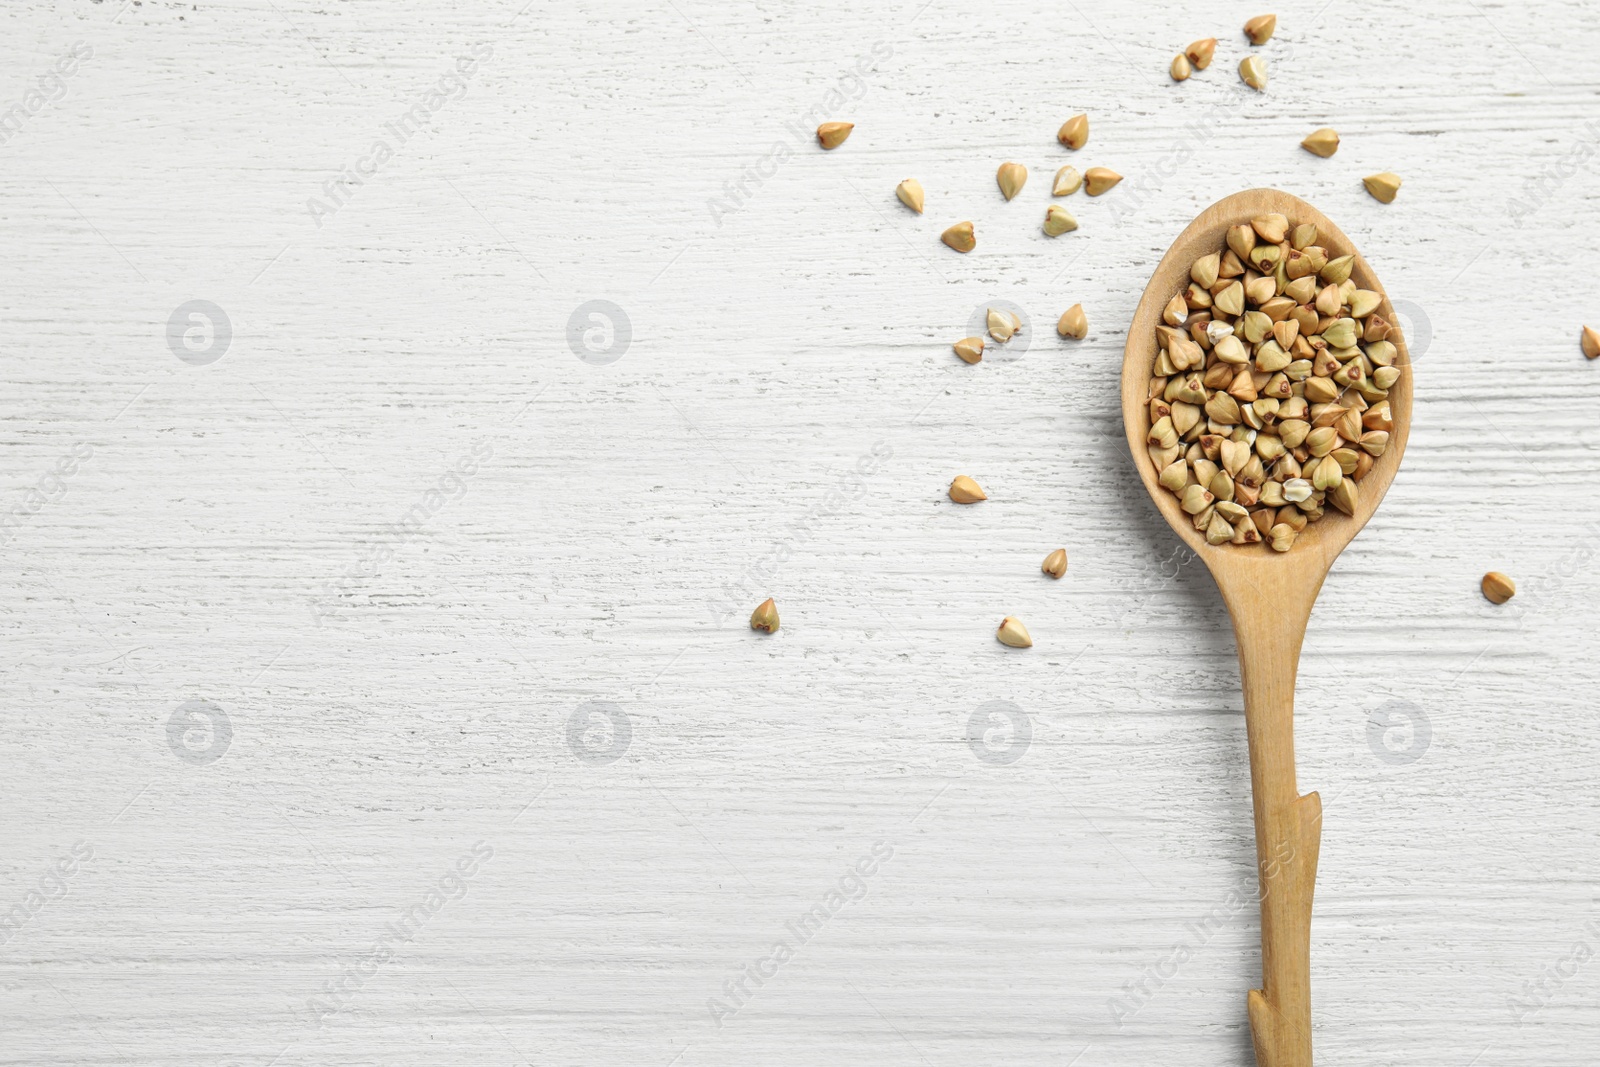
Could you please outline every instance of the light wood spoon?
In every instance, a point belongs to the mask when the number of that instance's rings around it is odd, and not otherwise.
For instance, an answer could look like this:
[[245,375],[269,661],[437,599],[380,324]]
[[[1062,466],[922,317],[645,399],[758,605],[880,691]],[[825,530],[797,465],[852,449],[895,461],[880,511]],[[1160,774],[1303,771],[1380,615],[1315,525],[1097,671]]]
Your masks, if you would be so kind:
[[[1267,544],[1210,546],[1171,493],[1161,486],[1144,438],[1150,429],[1148,387],[1158,349],[1156,330],[1166,303],[1188,285],[1190,265],[1198,258],[1223,249],[1227,227],[1277,212],[1296,224],[1312,222],[1329,257],[1354,254],[1352,276],[1358,287],[1385,294],[1373,271],[1343,232],[1310,204],[1276,189],[1254,189],[1232,195],[1207,208],[1183,231],[1160,262],[1138,306],[1127,339],[1121,385],[1124,424],[1136,467],[1160,512],[1209,567],[1232,618],[1241,670],[1251,773],[1260,893],[1263,988],[1248,993],[1248,1012],[1258,1067],[1312,1067],[1309,961],[1309,932],[1322,817],[1318,793],[1298,794],[1293,747],[1293,699],[1299,655],[1312,606],[1333,561],[1370,518],[1395,475],[1407,439],[1412,403],[1409,355],[1398,328],[1390,334],[1403,373],[1387,395],[1395,424],[1386,450],[1360,482],[1357,514],[1348,517],[1329,505],[1322,521],[1307,524],[1288,553],[1276,553]],[[1395,323],[1391,301],[1384,294],[1377,313]]]

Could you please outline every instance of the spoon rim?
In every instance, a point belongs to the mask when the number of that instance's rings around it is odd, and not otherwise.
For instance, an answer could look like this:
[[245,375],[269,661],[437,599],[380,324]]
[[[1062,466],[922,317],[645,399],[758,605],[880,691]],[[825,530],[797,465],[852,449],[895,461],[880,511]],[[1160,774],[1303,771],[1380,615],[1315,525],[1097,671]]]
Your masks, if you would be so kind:
[[1123,420],[1132,458],[1146,489],[1171,528],[1215,570],[1218,563],[1289,567],[1320,559],[1323,572],[1372,517],[1396,475],[1409,435],[1413,388],[1410,355],[1403,333],[1390,339],[1397,349],[1395,364],[1403,373],[1387,395],[1394,424],[1387,447],[1361,482],[1358,512],[1350,517],[1328,504],[1323,519],[1305,526],[1288,552],[1275,552],[1264,542],[1253,545],[1210,545],[1181,508],[1177,497],[1162,486],[1144,440],[1150,428],[1148,387],[1158,349],[1156,329],[1164,305],[1185,287],[1193,260],[1224,247],[1227,228],[1269,213],[1282,213],[1294,224],[1313,223],[1318,229],[1318,242],[1332,257],[1353,255],[1351,276],[1359,287],[1379,293],[1380,303],[1375,312],[1394,324],[1397,320],[1388,293],[1360,251],[1339,226],[1311,204],[1282,190],[1262,187],[1230,194],[1200,212],[1172,243],[1155,268],[1137,306],[1126,339],[1121,380]]

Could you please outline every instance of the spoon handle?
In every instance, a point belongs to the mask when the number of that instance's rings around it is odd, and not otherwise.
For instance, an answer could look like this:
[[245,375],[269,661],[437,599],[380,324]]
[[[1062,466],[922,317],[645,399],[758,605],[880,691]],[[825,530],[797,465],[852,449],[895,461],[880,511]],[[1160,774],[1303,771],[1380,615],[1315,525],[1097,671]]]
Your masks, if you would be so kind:
[[1239,653],[1250,760],[1260,895],[1263,987],[1248,993],[1248,1010],[1258,1067],[1312,1067],[1309,955],[1311,911],[1320,843],[1321,803],[1318,793],[1298,794],[1293,743],[1294,690],[1300,651],[1310,611],[1321,582],[1274,581],[1263,573],[1227,598]]

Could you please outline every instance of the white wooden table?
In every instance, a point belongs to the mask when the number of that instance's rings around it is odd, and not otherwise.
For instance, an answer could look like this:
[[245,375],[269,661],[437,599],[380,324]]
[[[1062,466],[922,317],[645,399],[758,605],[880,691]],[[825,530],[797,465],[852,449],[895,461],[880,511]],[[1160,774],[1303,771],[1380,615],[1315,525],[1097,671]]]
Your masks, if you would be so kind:
[[[1318,1062],[1350,1065],[1593,1064],[1600,1028],[1596,687],[1600,687],[1600,369],[1578,353],[1579,325],[1600,322],[1600,8],[1577,2],[1282,5],[1264,96],[1238,88],[1247,5],[987,4],[423,3],[16,1],[0,15],[0,185],[0,352],[5,360],[0,1062],[11,1064],[877,1064],[1249,1065],[1245,993],[1259,978],[1248,777],[1233,640],[1212,582],[1159,520],[1128,464],[1115,399],[1124,328],[1155,259],[1197,210],[1235,189],[1273,184],[1313,201],[1350,232],[1406,312],[1419,389],[1406,462],[1378,517],[1337,564],[1312,621],[1299,683],[1299,773],[1327,809],[1312,939]],[[1127,176],[1108,196],[1071,202],[1082,229],[1054,241],[1038,230],[1054,170],[1066,161]],[[948,347],[994,299],[1026,313],[1023,338],[968,367]],[[1222,40],[1211,70],[1174,85],[1169,57],[1202,35]],[[1510,573],[1522,592],[1498,609],[1476,591],[1484,570]],[[1033,178],[1009,205],[993,184],[1000,161],[1025,162]],[[1058,124],[1086,110],[1092,141],[1074,156],[1053,141]],[[1406,181],[1391,207],[1367,197],[1359,178],[1388,169]],[[958,509],[943,494],[955,473],[977,477],[991,499]],[[979,248],[962,258],[936,239],[955,220],[975,220]],[[1008,651],[992,635],[1003,614],[1024,618],[1037,645]],[[1090,337],[1064,343],[1051,326],[1070,303],[1086,306]],[[784,623],[771,638],[745,628],[750,608],[773,595]],[[809,139],[820,117],[858,124],[832,154]],[[1328,161],[1296,147],[1323,124],[1345,139]],[[921,218],[892,198],[908,175],[928,189]],[[1060,583],[1038,573],[1055,546],[1072,559]]]

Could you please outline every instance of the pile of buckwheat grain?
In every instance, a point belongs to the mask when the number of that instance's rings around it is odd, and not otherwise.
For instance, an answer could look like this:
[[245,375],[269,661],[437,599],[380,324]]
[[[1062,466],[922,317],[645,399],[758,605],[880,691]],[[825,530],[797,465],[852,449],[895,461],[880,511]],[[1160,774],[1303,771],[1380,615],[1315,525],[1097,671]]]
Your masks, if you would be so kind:
[[1378,313],[1380,293],[1358,288],[1350,278],[1353,255],[1332,256],[1318,244],[1317,228],[1272,213],[1229,228],[1224,247],[1193,262],[1189,285],[1165,306],[1148,396],[1151,426],[1146,442],[1162,483],[1212,545],[1266,543],[1286,553],[1307,523],[1321,520],[1328,505],[1353,515],[1359,505],[1360,483],[1387,447],[1393,426],[1387,396],[1402,372],[1396,365],[1398,330]]

